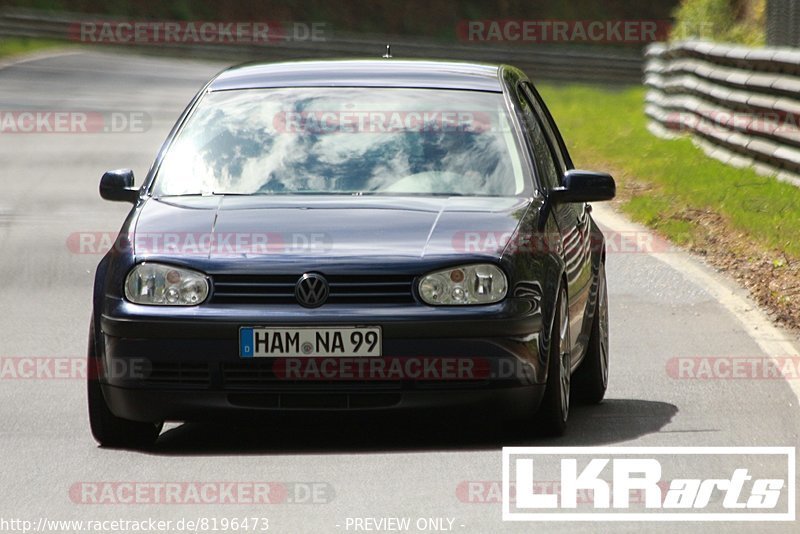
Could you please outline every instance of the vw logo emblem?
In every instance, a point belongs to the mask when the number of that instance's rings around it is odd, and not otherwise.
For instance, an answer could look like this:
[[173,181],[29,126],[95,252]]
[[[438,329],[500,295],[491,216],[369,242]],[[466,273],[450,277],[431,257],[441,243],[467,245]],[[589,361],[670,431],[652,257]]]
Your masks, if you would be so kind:
[[299,304],[305,307],[310,308],[318,307],[325,303],[329,295],[329,288],[328,283],[323,276],[313,273],[306,273],[298,281],[295,288],[295,297]]

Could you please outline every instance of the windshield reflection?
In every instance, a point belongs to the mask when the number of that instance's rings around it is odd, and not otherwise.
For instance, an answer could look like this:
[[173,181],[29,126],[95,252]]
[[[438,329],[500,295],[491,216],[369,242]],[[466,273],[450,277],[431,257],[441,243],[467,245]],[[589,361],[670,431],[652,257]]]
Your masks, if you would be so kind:
[[157,196],[203,194],[376,194],[509,196],[521,194],[525,188],[517,148],[500,93],[384,88],[283,88],[216,92],[206,95],[174,141],[160,167],[154,188]]

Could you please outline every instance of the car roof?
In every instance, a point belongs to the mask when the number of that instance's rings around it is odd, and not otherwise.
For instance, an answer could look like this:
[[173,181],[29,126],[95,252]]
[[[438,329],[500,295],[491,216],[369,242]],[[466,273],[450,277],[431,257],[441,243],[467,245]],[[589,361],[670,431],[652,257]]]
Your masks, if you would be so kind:
[[503,90],[499,75],[500,65],[448,61],[382,59],[378,60],[325,60],[270,63],[252,63],[233,67],[222,72],[209,85],[210,91],[256,88],[292,87],[395,87],[452,89],[499,92]]

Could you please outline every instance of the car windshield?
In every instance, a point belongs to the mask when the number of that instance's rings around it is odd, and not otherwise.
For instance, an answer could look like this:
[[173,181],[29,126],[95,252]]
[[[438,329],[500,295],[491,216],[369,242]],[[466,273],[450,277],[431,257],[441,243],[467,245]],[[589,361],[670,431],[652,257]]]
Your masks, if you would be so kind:
[[204,96],[171,144],[159,168],[154,187],[155,196],[215,194],[271,195],[284,194],[350,194],[509,196],[522,194],[526,189],[518,147],[501,94],[490,92],[393,88],[340,88],[297,88],[251,89],[212,92]]

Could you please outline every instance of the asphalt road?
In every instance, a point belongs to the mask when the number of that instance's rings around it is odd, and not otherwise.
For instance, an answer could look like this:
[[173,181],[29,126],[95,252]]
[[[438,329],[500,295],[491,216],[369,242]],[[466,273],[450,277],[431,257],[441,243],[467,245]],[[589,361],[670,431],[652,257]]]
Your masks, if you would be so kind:
[[[699,523],[640,524],[502,523],[500,505],[462,491],[468,481],[500,481],[502,445],[661,446],[796,446],[800,429],[797,394],[800,377],[781,379],[692,379],[674,375],[675,359],[706,356],[766,358],[797,355],[796,343],[787,341],[734,286],[680,251],[608,252],[612,361],[607,401],[597,407],[575,407],[566,436],[559,439],[520,439],[466,414],[449,417],[295,420],[281,418],[251,426],[171,425],[149,453],[99,449],[89,434],[84,383],[74,372],[63,378],[17,378],[7,375],[0,379],[0,520],[81,520],[267,517],[274,532],[346,532],[351,518],[410,517],[452,519],[453,532],[564,531],[695,532],[709,527]],[[189,61],[81,52],[21,62],[0,69],[0,110],[127,112],[149,116],[144,132],[0,133],[0,311],[0,359],[25,358],[84,358],[94,268],[101,254],[74,248],[77,233],[117,231],[127,206],[101,201],[96,190],[103,170],[130,166],[141,180],[165,135],[189,99],[222,65]],[[290,489],[289,502],[255,506],[244,504],[88,504],[80,492],[85,482],[209,482],[270,481]],[[798,532],[798,523],[738,524],[714,525],[730,532]],[[594,214],[612,232],[643,232],[599,205]],[[317,489],[317,499],[305,497],[308,488]],[[13,525],[0,523],[0,531],[14,531]]]

